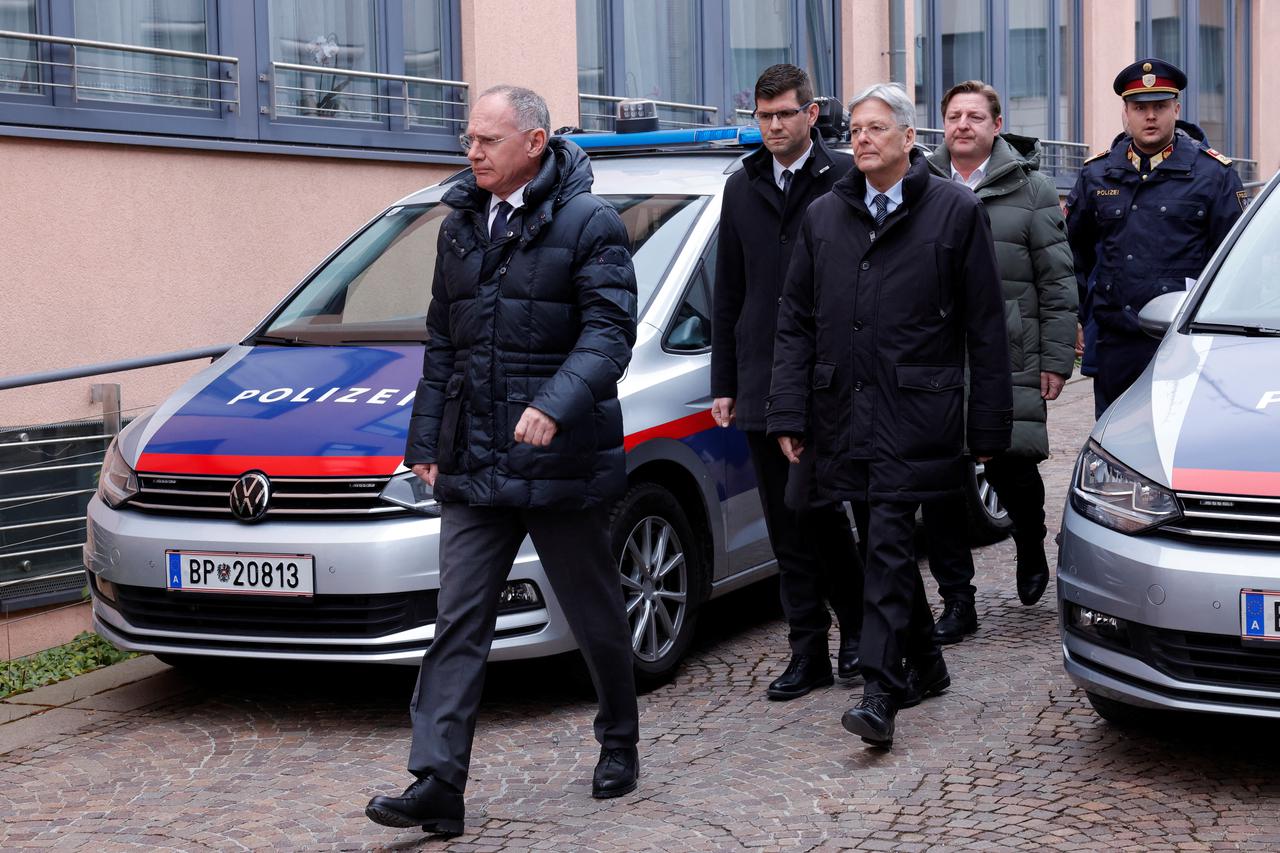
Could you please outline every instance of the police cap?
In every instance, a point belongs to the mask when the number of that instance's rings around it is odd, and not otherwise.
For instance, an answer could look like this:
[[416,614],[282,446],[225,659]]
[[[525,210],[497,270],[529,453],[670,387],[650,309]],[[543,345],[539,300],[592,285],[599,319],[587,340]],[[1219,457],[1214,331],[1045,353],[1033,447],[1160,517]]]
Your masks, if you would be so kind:
[[1126,100],[1141,101],[1154,101],[1175,98],[1188,82],[1186,76],[1180,69],[1168,62],[1153,57],[1137,61],[1123,69],[1116,77],[1113,84],[1114,91]]

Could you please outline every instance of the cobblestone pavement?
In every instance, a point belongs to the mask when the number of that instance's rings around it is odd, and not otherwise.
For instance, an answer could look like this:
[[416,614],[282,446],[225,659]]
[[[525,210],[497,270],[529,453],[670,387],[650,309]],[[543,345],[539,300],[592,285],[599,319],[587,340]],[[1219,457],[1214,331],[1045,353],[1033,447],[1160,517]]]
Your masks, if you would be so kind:
[[[414,673],[400,669],[323,667],[235,670],[197,679],[143,659],[131,663],[149,678],[98,694],[88,682],[28,699],[46,709],[0,728],[0,848],[187,849],[280,849],[627,850],[1052,849],[1179,850],[1280,847],[1275,726],[1184,717],[1149,732],[1122,731],[1101,722],[1062,672],[1052,593],[1032,609],[1016,603],[1010,542],[978,551],[980,628],[978,635],[946,652],[955,682],[949,693],[900,714],[897,743],[889,753],[867,749],[839,726],[840,712],[856,701],[860,688],[837,686],[785,704],[766,701],[763,688],[784,666],[785,633],[770,585],[734,595],[709,610],[693,652],[675,682],[641,698],[643,775],[638,793],[605,803],[589,799],[589,778],[597,752],[590,735],[593,706],[576,665],[565,659],[493,666],[476,740],[466,836],[447,842],[370,825],[361,812],[370,793],[400,790],[409,735],[406,707]],[[1053,459],[1045,465],[1051,519],[1058,515],[1074,455],[1093,421],[1089,384],[1073,383],[1051,412]],[[27,725],[26,745],[5,736],[5,729]]]

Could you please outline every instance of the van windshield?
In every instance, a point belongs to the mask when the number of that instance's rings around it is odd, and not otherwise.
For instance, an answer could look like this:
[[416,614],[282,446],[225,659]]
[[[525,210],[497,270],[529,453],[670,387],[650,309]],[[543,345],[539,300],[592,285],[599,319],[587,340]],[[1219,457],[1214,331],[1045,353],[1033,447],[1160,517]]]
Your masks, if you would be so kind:
[[[439,229],[450,208],[437,204],[395,206],[370,225],[318,271],[282,307],[253,343],[344,345],[424,342],[426,338],[425,318],[429,302]],[[619,213],[630,236],[641,314],[665,276],[707,199],[703,195],[602,195]]]
[[1269,331],[1280,329],[1280,242],[1275,238],[1280,232],[1280,199],[1273,191],[1263,201],[1254,203],[1260,205],[1232,246],[1212,279],[1192,321],[1194,325],[1223,327],[1217,331],[1230,332],[1233,326],[1246,333],[1255,329]]

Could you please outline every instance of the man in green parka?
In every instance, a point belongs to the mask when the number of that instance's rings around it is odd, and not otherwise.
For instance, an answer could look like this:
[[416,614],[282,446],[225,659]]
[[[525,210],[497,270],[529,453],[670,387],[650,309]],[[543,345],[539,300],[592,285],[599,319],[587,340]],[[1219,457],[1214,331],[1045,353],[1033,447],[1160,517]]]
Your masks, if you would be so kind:
[[[1003,126],[999,95],[990,85],[970,80],[952,87],[941,100],[945,142],[928,158],[935,174],[966,185],[977,193],[990,218],[1002,281],[1013,385],[1014,424],[1011,448],[986,463],[986,476],[1012,519],[1017,550],[1017,591],[1023,604],[1035,604],[1046,590],[1049,576],[1043,541],[1045,537],[1044,486],[1036,465],[1049,456],[1045,402],[1056,398],[1074,368],[1078,296],[1072,258],[1057,190],[1050,179],[1038,171],[1040,148],[1038,140],[1000,132]],[[930,566],[944,600],[944,612],[937,622],[935,636],[940,643],[953,643],[976,631],[974,572],[965,528],[966,512],[962,498],[924,506],[924,518],[929,537]]]

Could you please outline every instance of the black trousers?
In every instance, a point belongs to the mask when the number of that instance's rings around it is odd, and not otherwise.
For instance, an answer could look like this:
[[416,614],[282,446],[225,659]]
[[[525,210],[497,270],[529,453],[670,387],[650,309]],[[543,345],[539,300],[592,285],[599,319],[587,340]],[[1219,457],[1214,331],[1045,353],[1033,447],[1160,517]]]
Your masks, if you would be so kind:
[[757,480],[757,487],[772,548],[779,564],[781,604],[789,627],[789,644],[793,654],[827,655],[831,616],[826,603],[835,611],[842,639],[853,640],[859,636],[862,624],[862,568],[847,514],[839,503],[796,510],[786,504],[787,482],[796,467],[788,462],[777,443],[762,432],[748,431],[746,435]]
[[[973,604],[976,590],[973,584],[974,570],[966,527],[967,505],[963,494],[923,504],[922,513],[926,532],[931,573],[938,584],[940,597],[945,601],[961,600]],[[1045,489],[1035,459],[1000,453],[985,464],[985,476],[1007,511],[1014,526],[1016,540],[1042,541],[1045,534]]]
[[440,539],[440,592],[435,636],[423,659],[411,706],[413,736],[408,769],[420,778],[430,774],[461,790],[465,788],[487,657],[493,639],[499,596],[526,532],[532,539],[543,568],[586,661],[600,702],[594,728],[596,739],[607,748],[633,747],[638,741],[638,711],[633,675],[632,651],[618,570],[608,542],[608,512],[603,508],[574,511],[480,507],[443,503]]
[[900,702],[906,687],[906,663],[924,667],[942,654],[932,635],[935,625],[917,563],[914,545],[916,502],[853,501],[852,507],[865,548],[863,626],[860,653],[866,694],[888,694]]

